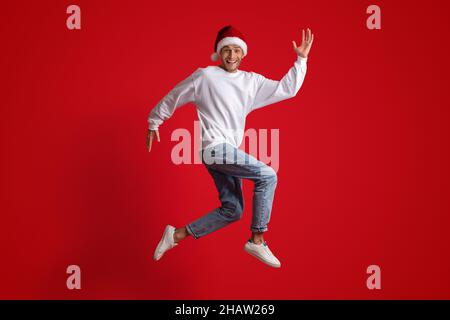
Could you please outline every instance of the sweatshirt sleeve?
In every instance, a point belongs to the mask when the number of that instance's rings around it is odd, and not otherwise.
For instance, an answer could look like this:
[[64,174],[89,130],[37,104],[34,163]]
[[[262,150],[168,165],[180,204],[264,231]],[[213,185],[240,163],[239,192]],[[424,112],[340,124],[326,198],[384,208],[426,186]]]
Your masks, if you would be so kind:
[[172,90],[163,97],[151,111],[148,118],[149,129],[156,130],[164,121],[168,119],[172,116],[176,109],[186,104],[191,102],[195,103],[195,95],[194,74],[199,71],[199,68],[196,72],[177,84]]
[[268,79],[261,75],[257,74],[257,87],[258,87],[253,104],[250,111],[290,98],[294,97],[301,87],[305,77],[307,69],[307,59],[297,55],[297,59],[294,64],[280,81]]

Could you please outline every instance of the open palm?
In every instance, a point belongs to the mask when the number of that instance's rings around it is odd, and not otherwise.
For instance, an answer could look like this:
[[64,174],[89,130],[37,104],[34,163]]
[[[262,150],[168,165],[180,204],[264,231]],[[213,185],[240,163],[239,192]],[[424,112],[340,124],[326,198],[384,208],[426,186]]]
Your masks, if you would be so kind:
[[304,29],[302,29],[302,43],[297,47],[295,40],[292,41],[293,47],[298,56],[305,58],[308,56],[310,50],[314,39],[314,36],[309,28],[307,28],[306,34]]

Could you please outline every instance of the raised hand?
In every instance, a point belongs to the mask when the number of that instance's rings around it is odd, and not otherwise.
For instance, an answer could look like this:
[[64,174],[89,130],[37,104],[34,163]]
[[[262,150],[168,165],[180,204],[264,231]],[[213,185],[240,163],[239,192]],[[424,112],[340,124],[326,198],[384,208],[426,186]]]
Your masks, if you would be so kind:
[[158,142],[160,141],[159,132],[158,130],[152,130],[148,129],[147,132],[146,144],[148,152],[152,151],[151,150],[153,140],[156,135],[156,137]]
[[302,29],[302,41],[301,45],[297,47],[295,40],[292,41],[293,47],[296,53],[300,56],[306,59],[308,55],[312,45],[314,38],[314,36],[309,28],[307,28],[307,31],[305,35],[305,29]]

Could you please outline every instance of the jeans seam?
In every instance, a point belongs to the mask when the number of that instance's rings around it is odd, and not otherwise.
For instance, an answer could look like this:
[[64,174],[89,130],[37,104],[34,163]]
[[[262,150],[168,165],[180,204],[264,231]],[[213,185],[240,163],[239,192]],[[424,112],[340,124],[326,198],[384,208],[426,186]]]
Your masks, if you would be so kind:
[[[254,230],[258,230],[255,232],[261,232],[260,230],[265,228],[260,226],[262,220],[263,221],[265,221],[264,210],[266,206],[266,202],[267,188],[268,187],[264,188],[261,204],[260,211],[261,209],[259,216],[261,217],[261,221],[259,221],[257,222],[256,226],[252,226],[252,231]],[[257,214],[256,216],[258,216]]]

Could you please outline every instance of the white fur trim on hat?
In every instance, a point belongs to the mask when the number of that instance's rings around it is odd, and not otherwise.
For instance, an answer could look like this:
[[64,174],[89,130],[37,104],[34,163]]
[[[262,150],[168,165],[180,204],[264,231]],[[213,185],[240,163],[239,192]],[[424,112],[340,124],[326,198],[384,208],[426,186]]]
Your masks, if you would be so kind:
[[237,37],[225,37],[219,41],[217,45],[216,52],[211,55],[211,60],[214,61],[218,60],[221,49],[225,46],[230,45],[238,45],[243,50],[243,54],[247,56],[247,45],[241,38]]

